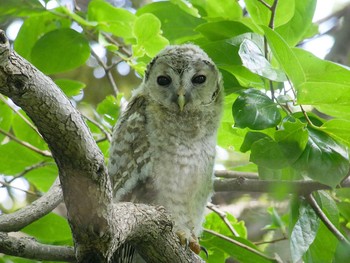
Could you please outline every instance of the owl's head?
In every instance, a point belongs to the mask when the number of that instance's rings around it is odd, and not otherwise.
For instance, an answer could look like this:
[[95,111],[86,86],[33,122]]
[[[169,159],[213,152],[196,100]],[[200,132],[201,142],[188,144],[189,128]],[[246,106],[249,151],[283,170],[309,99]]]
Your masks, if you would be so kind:
[[192,44],[179,45],[169,46],[160,52],[149,64],[145,73],[144,84],[144,92],[148,94],[152,99],[170,111],[179,112],[183,112],[195,110],[203,107],[207,107],[217,102],[222,94],[222,78],[220,73],[213,62],[204,51],[197,46]]

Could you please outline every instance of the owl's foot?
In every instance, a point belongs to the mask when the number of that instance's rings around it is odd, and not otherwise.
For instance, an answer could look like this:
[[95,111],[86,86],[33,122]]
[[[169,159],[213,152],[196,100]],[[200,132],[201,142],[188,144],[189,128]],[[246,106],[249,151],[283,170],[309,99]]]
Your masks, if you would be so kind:
[[189,247],[194,253],[199,254],[201,250],[201,246],[199,244],[197,237],[196,237],[193,235],[188,237],[187,233],[184,231],[178,230],[176,233],[180,240],[180,244],[183,246]]

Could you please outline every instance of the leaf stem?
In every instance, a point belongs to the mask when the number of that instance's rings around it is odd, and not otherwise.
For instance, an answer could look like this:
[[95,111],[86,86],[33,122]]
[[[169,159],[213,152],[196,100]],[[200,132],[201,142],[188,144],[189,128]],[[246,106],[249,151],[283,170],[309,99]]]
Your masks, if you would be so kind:
[[315,212],[325,225],[338,240],[350,246],[350,242],[347,239],[334,225],[329,219],[326,215],[322,210],[313,196],[312,193],[308,195],[307,194],[306,199]]
[[85,115],[82,115],[84,118],[96,126],[105,136],[106,137],[99,140],[97,141],[103,141],[107,139],[110,143],[111,139],[111,135],[110,132],[109,132],[99,123],[93,119]]
[[208,229],[204,229],[204,232],[206,232],[217,237],[235,245],[236,246],[240,247],[250,252],[262,257],[266,259],[274,262],[278,262],[279,261],[274,258],[269,257],[261,252],[240,242],[230,238],[212,230]]
[[12,140],[29,149],[45,157],[52,157],[52,155],[50,151],[44,150],[39,149],[27,142],[21,140],[16,137],[10,133],[0,128],[0,133],[8,137]]
[[28,194],[36,196],[42,196],[39,194],[34,192],[19,188],[15,186],[13,186],[9,183],[4,181],[0,181],[1,186],[2,185],[1,187],[5,187],[10,188],[17,190],[22,191]]
[[211,203],[208,203],[206,207],[215,213],[221,218],[233,235],[234,236],[239,237],[239,235],[235,229],[233,227],[227,218],[226,213],[225,213],[216,207]]

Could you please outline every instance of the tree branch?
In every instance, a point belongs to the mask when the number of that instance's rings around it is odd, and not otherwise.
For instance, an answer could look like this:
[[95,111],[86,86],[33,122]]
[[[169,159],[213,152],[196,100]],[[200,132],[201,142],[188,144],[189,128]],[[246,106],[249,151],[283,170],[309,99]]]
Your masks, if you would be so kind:
[[74,262],[75,260],[74,251],[72,247],[48,245],[41,244],[31,238],[18,238],[10,236],[6,233],[0,233],[0,252],[9,255],[28,258],[29,259],[41,260],[52,261],[57,261]]
[[215,192],[235,191],[254,192],[263,192],[261,193],[270,192],[283,191],[287,193],[295,193],[301,195],[305,195],[314,191],[321,190],[331,189],[331,187],[322,184],[314,181],[292,181],[270,180],[261,180],[247,179],[243,177],[241,177],[234,179],[218,179],[214,181],[214,188]]
[[320,207],[315,199],[312,195],[313,194],[310,194],[306,196],[306,199],[317,215],[331,232],[338,240],[344,243],[348,246],[350,246],[350,242],[346,238],[334,225],[325,214]]
[[0,216],[0,232],[9,232],[18,231],[31,223],[47,214],[57,207],[57,205],[63,201],[62,191],[59,182],[58,177],[55,182],[51,187],[48,192],[38,199],[29,205],[25,207],[10,214],[4,214]]

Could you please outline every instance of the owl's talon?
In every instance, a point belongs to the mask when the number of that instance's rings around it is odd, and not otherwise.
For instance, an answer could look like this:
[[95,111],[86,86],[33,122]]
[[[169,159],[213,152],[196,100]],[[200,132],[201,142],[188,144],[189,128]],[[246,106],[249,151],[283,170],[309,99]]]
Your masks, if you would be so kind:
[[206,256],[207,260],[209,257],[209,255],[207,250],[204,246],[200,246],[200,250],[204,252]]
[[[198,242],[197,238],[193,236],[187,237],[186,233],[183,231],[177,231],[176,233],[180,240],[180,243],[183,247],[184,245],[186,249],[190,248],[194,253],[199,254],[201,250],[201,247]],[[204,251],[206,251],[205,249]],[[207,255],[207,252],[206,253]]]

